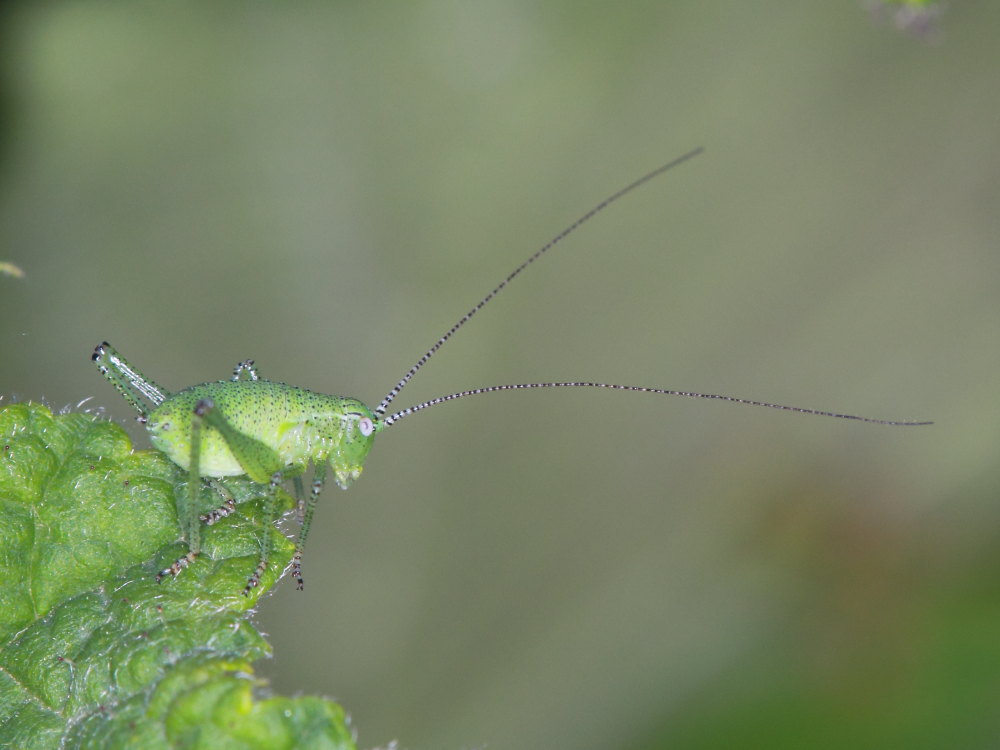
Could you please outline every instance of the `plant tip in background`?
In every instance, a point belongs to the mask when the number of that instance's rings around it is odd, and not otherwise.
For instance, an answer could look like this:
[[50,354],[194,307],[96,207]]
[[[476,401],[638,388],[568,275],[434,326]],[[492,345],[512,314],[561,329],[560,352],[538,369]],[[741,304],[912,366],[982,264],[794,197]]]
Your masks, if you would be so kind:
[[898,30],[925,41],[936,41],[940,35],[940,18],[944,12],[943,3],[932,0],[865,0],[864,5],[877,22],[891,25]]
[[4,275],[19,279],[25,278],[25,272],[18,266],[10,262],[0,261],[0,275]]

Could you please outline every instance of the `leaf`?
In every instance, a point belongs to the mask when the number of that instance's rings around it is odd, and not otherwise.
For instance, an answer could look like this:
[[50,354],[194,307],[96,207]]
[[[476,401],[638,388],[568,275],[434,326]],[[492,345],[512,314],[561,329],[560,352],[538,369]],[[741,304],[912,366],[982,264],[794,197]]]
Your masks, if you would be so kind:
[[[0,406],[0,746],[22,748],[312,748],[355,749],[342,707],[318,698],[260,698],[264,684],[253,676],[252,661],[270,655],[270,646],[247,617],[258,597],[272,586],[291,558],[292,544],[275,529],[262,528],[258,486],[246,480],[225,483],[241,504],[238,511],[203,531],[203,554],[177,577],[156,584],[155,575],[186,551],[179,539],[174,492],[183,487],[184,473],[157,451],[133,452],[128,437],[118,425],[89,414],[73,413],[55,416],[44,406],[29,403]],[[273,559],[258,588],[247,598],[240,593],[257,560],[260,533],[274,534]],[[208,490],[202,496],[208,510],[219,501]]]

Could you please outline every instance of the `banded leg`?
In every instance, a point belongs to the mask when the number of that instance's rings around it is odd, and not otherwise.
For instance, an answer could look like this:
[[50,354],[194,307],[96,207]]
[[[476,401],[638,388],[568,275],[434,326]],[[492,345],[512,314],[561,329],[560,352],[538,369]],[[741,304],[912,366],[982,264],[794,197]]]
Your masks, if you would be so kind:
[[102,342],[93,352],[92,359],[96,364],[99,371],[139,414],[138,420],[144,424],[148,411],[141,399],[145,398],[155,406],[160,405],[167,397],[169,393],[130,364],[107,342]]
[[201,520],[198,514],[198,497],[202,482],[200,473],[201,443],[204,415],[214,408],[214,403],[209,399],[203,399],[196,404],[191,421],[189,476],[185,502],[182,508],[178,507],[178,515],[185,538],[188,544],[188,552],[177,560],[169,567],[161,571],[155,579],[159,582],[168,575],[175,576],[183,569],[192,563],[200,552],[200,526]]
[[271,547],[271,536],[275,531],[275,522],[277,518],[277,493],[283,478],[282,473],[278,471],[273,473],[269,482],[268,492],[265,498],[264,511],[263,535],[261,539],[261,550],[258,565],[249,578],[243,592],[243,596],[249,596],[252,590],[258,586],[262,575],[266,570],[270,555]]
[[211,525],[233,513],[236,508],[236,501],[232,494],[217,480],[213,478],[208,478],[204,480],[223,500],[223,504],[206,514],[199,516],[199,520],[207,525]]
[[303,590],[304,584],[301,569],[301,564],[306,538],[308,534],[318,498],[325,484],[327,465],[325,461],[316,464],[314,471],[314,476],[310,491],[310,495],[306,503],[302,518],[292,565],[292,575],[296,581],[298,590]]

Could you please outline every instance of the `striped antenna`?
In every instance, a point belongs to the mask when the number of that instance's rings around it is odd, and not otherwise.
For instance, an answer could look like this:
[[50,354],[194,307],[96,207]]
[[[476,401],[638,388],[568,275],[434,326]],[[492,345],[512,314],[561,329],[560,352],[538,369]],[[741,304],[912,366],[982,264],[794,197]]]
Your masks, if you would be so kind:
[[586,387],[715,400],[834,418],[845,419],[892,426],[916,426],[934,424],[929,421],[892,420],[860,416],[766,402],[724,395],[626,385],[579,381],[511,384],[482,387],[458,392],[432,399],[386,416],[387,407],[424,364],[466,323],[527,267],[558,243],[602,210],[645,183],[701,153],[704,149],[699,147],[648,173],[606,198],[576,220],[515,268],[502,282],[451,327],[406,373],[375,410],[376,419],[382,421],[387,428],[405,417],[427,408],[462,398],[501,391],[546,388]]
[[397,412],[383,419],[387,427],[409,415],[429,407],[465,397],[501,391],[526,389],[568,387],[588,387],[705,399],[721,400],[746,405],[764,407],[813,415],[838,418],[892,426],[916,426],[934,424],[929,421],[888,420],[778,404],[723,395],[625,385],[590,382],[548,382],[489,386],[458,392],[435,398]]
[[[622,197],[656,177],[702,153],[703,147],[698,147],[641,177],[603,200],[572,223],[513,270],[503,281],[462,317],[422,356],[415,363],[383,399],[375,411],[376,420],[383,417],[389,405],[423,365],[466,323],[526,268],[562,240],[601,211]],[[539,387],[539,385],[507,386],[489,389],[481,389],[483,392],[516,387]],[[464,395],[472,395],[472,391],[466,394],[454,394],[440,400],[449,400]],[[426,403],[418,408],[424,408],[432,404]],[[396,418],[398,414],[385,421]]]

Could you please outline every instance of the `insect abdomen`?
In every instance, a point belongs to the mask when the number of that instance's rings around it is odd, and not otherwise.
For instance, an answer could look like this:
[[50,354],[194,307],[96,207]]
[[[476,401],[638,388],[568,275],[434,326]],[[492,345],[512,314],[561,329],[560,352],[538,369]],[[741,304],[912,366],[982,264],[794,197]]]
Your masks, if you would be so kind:
[[[316,393],[279,382],[258,380],[254,381],[219,381],[190,387],[169,397],[149,415],[147,425],[153,445],[183,469],[190,466],[190,438],[194,408],[200,400],[211,400],[230,425],[244,435],[254,438],[278,453],[281,465],[273,467],[275,471],[291,465],[304,466],[308,461],[325,458],[337,436],[330,427],[331,417],[338,421],[343,399]],[[221,435],[212,428],[203,431],[200,455],[200,475],[212,477],[235,476],[246,473]]]

